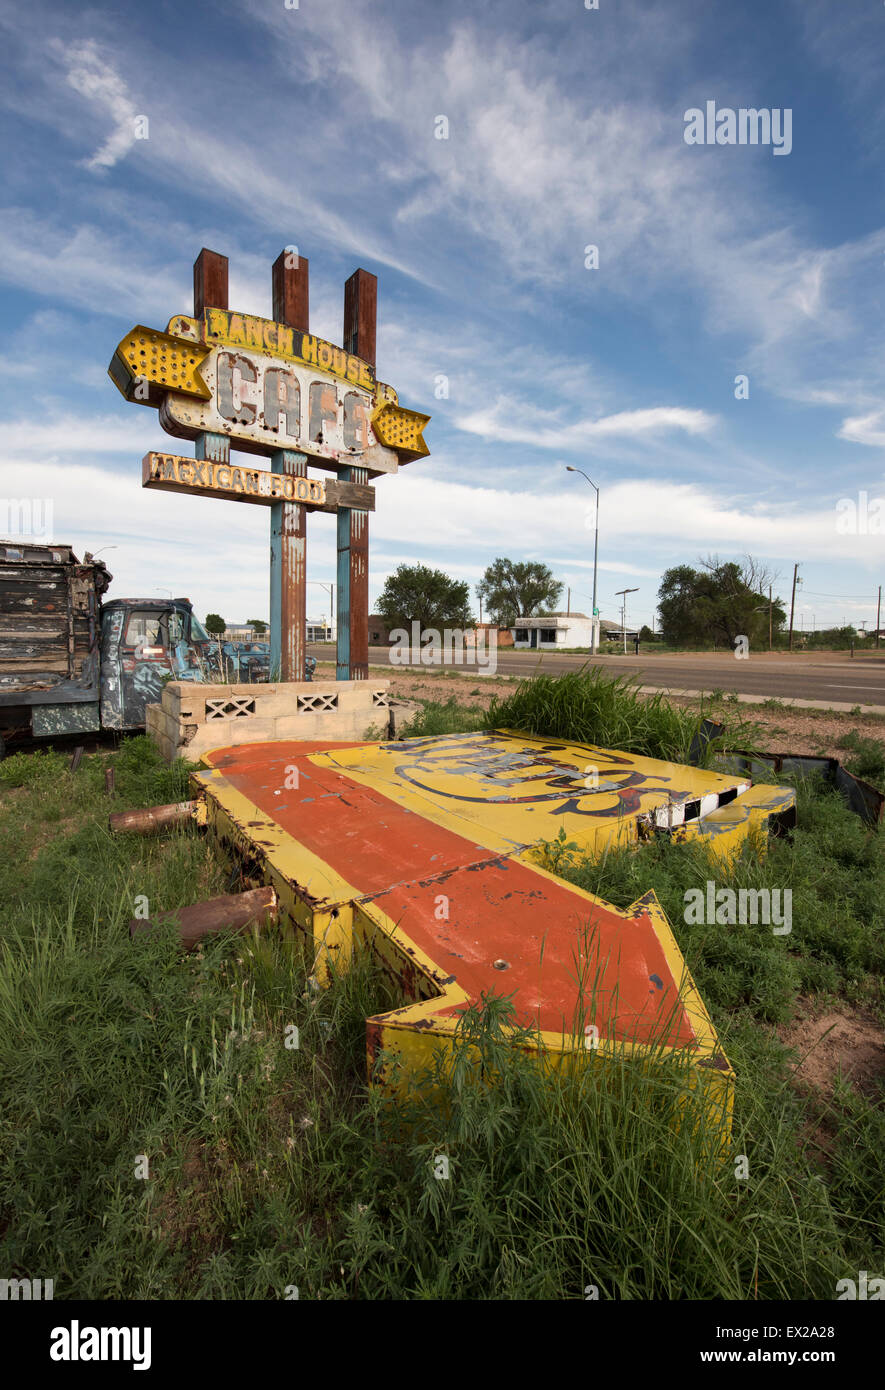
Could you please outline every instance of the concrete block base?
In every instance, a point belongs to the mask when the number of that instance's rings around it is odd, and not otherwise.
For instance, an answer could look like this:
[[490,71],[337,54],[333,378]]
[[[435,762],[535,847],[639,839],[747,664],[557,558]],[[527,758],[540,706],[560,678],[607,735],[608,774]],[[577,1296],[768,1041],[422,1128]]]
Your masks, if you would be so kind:
[[210,749],[282,739],[308,741],[321,739],[363,741],[368,737],[387,738],[391,718],[389,680],[330,681],[216,685],[172,681],[163,688],[161,703],[147,706],[146,730],[167,762],[180,756],[195,761]]

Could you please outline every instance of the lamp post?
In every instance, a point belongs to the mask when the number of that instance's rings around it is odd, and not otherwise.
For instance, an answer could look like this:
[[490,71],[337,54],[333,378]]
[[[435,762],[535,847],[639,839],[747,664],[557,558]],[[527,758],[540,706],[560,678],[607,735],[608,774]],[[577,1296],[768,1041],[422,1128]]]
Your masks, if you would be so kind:
[[330,595],[330,635],[334,630],[334,590],[335,586],[334,582],[316,581],[306,581],[310,584],[314,584],[327,589]]
[[578,473],[586,479],[596,493],[594,553],[592,610],[591,621],[591,655],[596,655],[598,651],[597,596],[598,525],[599,499],[599,487],[581,470],[570,465],[566,465],[566,470]]
[[633,588],[628,588],[622,591],[616,591],[616,594],[622,596],[622,619],[623,649],[625,655],[626,653],[626,594],[630,592],[638,592],[638,587]]

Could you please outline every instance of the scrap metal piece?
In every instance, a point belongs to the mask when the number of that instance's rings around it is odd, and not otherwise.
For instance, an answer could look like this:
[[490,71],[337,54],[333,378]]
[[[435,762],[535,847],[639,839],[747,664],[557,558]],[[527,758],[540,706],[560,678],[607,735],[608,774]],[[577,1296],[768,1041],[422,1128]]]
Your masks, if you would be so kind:
[[881,824],[885,818],[885,794],[850,772],[834,757],[818,756],[789,753],[749,752],[742,750],[731,750],[718,760],[722,766],[746,772],[753,777],[761,773],[790,774],[803,776],[818,773],[843,796],[850,810],[872,825]]

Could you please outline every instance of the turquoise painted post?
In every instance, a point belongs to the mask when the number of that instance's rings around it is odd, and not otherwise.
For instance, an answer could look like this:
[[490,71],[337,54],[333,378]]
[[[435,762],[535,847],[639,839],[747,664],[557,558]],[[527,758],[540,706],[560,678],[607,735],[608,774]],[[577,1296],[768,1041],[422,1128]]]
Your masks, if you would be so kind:
[[[351,560],[350,548],[351,532],[351,516],[349,508],[339,508],[337,515],[337,623],[336,680],[351,680],[350,612],[351,606],[350,596]],[[351,482],[351,467],[344,467],[338,472],[339,481]]]
[[[298,681],[305,679],[306,633],[306,516],[304,507],[298,503],[282,502],[271,505],[270,548],[270,674],[273,681]],[[272,472],[302,477],[306,476],[307,455],[287,450],[279,450],[272,455]]]

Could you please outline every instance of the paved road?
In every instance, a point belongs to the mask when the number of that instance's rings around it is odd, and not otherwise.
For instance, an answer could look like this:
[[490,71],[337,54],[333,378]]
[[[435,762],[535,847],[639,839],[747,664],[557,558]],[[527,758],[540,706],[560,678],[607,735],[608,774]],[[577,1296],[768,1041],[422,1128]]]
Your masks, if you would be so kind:
[[[766,698],[804,699],[824,704],[839,703],[885,706],[885,648],[878,654],[858,655],[854,660],[843,654],[750,655],[747,659],[704,654],[679,656],[604,656],[595,662],[611,672],[637,674],[643,685],[661,689],[709,691],[715,689]],[[582,666],[589,658],[575,655],[497,650],[497,673],[503,675],[528,675],[539,670],[552,675]],[[388,647],[371,647],[369,659],[372,665],[390,664]],[[332,648],[319,646],[310,648],[320,661],[332,659]],[[477,668],[471,664],[460,668],[470,672]]]

